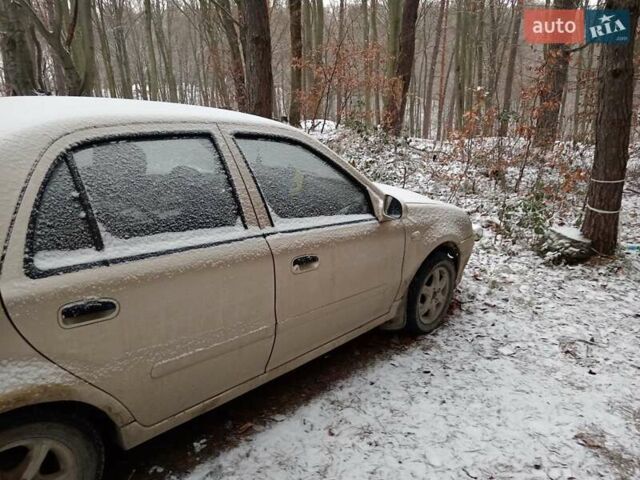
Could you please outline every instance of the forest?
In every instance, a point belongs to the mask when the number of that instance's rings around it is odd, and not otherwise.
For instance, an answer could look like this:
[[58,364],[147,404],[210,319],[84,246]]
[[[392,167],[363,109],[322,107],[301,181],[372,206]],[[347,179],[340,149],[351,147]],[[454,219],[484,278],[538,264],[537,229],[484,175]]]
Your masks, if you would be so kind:
[[[407,189],[464,209],[473,223],[475,246],[443,326],[422,339],[374,331],[144,446],[111,457],[104,478],[178,480],[225,478],[337,478],[386,480],[390,478],[470,478],[631,479],[640,477],[640,355],[640,120],[638,0],[0,0],[0,96],[89,96],[189,104],[250,113],[293,125],[325,144],[372,181]],[[528,16],[543,9],[580,12],[581,21],[600,21],[599,11],[628,11],[625,42],[587,41],[589,33],[572,43],[530,42]]]
[[[597,212],[619,210],[623,183],[607,183],[624,177],[629,139],[638,123],[634,110],[633,39],[626,44],[593,43],[574,45],[525,43],[521,32],[526,3],[520,0],[372,0],[352,1],[294,0],[290,1],[228,0],[3,0],[0,7],[1,92],[7,95],[47,95],[102,96],[186,103],[238,110],[299,124],[302,119],[310,130],[322,119],[357,128],[380,128],[389,135],[447,140],[454,138],[519,137],[536,149],[547,149],[557,141],[597,145],[594,167],[602,182],[592,182],[583,230],[597,252],[611,255],[616,245],[616,216]],[[631,9],[631,32],[635,34],[638,4],[631,0],[611,0],[590,3],[579,0],[546,0],[546,4],[530,3],[533,8],[575,9],[584,8]],[[492,174],[502,175],[498,164]]]

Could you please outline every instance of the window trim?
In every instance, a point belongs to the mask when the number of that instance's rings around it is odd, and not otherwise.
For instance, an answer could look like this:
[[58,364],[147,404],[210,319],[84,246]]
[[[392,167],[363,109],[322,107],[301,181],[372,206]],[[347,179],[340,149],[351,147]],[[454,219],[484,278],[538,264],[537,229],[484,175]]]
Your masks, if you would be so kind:
[[[245,211],[238,195],[238,188],[229,168],[227,159],[220,148],[217,139],[210,131],[182,131],[157,133],[130,133],[111,135],[97,139],[90,139],[69,145],[56,156],[49,166],[47,171],[39,186],[35,199],[31,207],[27,229],[23,267],[25,273],[29,278],[36,279],[99,267],[107,266],[192,250],[206,248],[233,243],[263,236],[261,234],[247,235],[249,229],[245,216]],[[73,157],[73,152],[78,150],[115,142],[130,141],[161,140],[174,140],[176,139],[205,139],[210,141],[218,156],[232,191],[232,195],[237,207],[244,231],[238,230],[239,237],[193,245],[188,245],[139,254],[100,260],[44,270],[39,269],[34,263],[34,239],[37,215],[44,193],[54,171],[61,162],[65,163],[69,171],[76,189],[80,195],[80,203],[85,214],[89,229],[96,251],[104,250],[104,245],[90,201]],[[96,238],[93,228],[98,229]]]
[[[301,231],[359,223],[368,222],[372,220],[377,220],[370,193],[367,187],[349,172],[331,159],[326,155],[304,142],[287,136],[270,133],[264,133],[236,132],[231,135],[235,146],[242,158],[250,174],[259,194],[271,223],[272,228],[276,228],[280,233],[290,233]],[[335,169],[357,185],[357,187],[366,197],[369,210],[369,214],[374,218],[371,219],[363,219],[339,222],[324,225],[295,227],[287,229],[281,226],[276,225],[273,219],[268,202],[251,166],[237,141],[239,139],[248,139],[274,141],[300,147],[306,150],[324,162],[331,168]],[[312,219],[318,217],[292,217],[304,219],[305,218]]]

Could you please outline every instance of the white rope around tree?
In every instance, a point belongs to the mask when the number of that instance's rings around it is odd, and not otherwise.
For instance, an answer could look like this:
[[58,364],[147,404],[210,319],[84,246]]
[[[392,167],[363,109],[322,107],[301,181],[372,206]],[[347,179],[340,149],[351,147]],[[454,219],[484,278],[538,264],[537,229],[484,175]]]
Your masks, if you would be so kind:
[[598,209],[591,206],[587,204],[585,204],[588,209],[597,213],[604,214],[616,214],[620,213],[621,209],[614,211],[610,211]]

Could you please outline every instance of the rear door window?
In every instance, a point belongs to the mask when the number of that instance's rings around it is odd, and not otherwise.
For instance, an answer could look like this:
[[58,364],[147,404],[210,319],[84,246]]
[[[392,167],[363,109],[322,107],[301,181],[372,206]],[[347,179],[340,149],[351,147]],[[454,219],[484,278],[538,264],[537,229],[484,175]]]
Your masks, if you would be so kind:
[[[236,196],[223,162],[212,141],[204,136],[111,141],[79,148],[69,153],[65,189],[73,188],[71,193],[57,193],[61,188],[58,172],[54,171],[43,192],[34,222],[33,264],[39,271],[141,256],[188,247],[203,246],[232,238],[245,230]],[[69,183],[74,171],[77,181]],[[68,241],[77,236],[83,240]],[[92,224],[95,235],[90,236]]]

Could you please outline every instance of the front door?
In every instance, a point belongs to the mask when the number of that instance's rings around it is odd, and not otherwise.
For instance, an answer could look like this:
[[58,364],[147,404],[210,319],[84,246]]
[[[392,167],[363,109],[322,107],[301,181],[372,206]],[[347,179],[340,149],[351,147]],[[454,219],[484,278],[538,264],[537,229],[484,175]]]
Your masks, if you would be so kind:
[[[227,166],[209,131],[167,133],[159,137],[150,126],[148,136],[127,137],[123,132],[69,149],[65,146],[90,141],[75,137],[58,143],[40,161],[29,184],[17,218],[0,282],[0,288],[10,318],[25,338],[44,356],[119,399],[143,425],[151,425],[264,372],[273,344],[275,326],[273,261],[267,242],[257,231],[257,221],[233,162]],[[162,125],[163,133],[172,129]]]
[[318,347],[388,313],[397,294],[400,283],[404,249],[404,231],[400,222],[379,222],[374,216],[368,191],[337,164],[305,144],[292,139],[235,135],[235,142],[246,161],[259,187],[274,226],[266,236],[274,257],[276,280],[276,306],[277,328],[275,345],[268,368],[274,368]]

